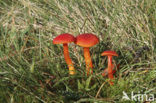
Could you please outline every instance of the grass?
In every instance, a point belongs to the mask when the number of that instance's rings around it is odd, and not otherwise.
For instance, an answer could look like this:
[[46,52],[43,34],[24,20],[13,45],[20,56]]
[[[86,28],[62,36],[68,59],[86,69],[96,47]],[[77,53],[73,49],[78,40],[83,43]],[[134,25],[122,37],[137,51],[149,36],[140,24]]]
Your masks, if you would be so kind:
[[[156,95],[156,74],[156,48],[156,0],[85,0],[0,0],[0,103],[52,103],[71,103],[75,102],[80,103],[86,102],[109,103],[125,103],[122,99],[123,93],[124,90],[129,96],[133,90],[137,94],[140,90],[142,94],[147,93]],[[88,77],[84,75],[85,71],[85,65],[82,48],[73,44],[69,44],[70,55],[74,63],[74,65],[77,71],[77,74],[73,76],[69,76],[67,66],[64,60],[63,53],[63,49],[61,45],[53,45],[52,42],[53,38],[62,33],[70,33],[76,36],[82,33],[94,33],[99,37],[100,43],[90,49],[91,54],[94,66],[94,73],[92,76]],[[120,69],[116,74],[115,85],[111,87],[108,83],[108,79],[99,75],[107,65],[107,61],[106,57],[101,57],[101,53],[106,50],[115,50],[119,55],[119,57],[115,57],[116,64],[120,64]],[[134,101],[126,101],[127,103],[137,103]]]

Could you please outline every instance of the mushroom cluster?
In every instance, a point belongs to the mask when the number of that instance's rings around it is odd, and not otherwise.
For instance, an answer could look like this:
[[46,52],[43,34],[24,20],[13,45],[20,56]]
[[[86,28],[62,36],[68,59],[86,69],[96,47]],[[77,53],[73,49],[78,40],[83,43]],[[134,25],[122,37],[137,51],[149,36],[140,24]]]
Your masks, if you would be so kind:
[[[89,50],[89,48],[95,45],[99,42],[99,38],[95,35],[90,33],[87,33],[81,34],[76,37],[75,37],[72,35],[67,33],[63,33],[65,34],[62,34],[53,39],[53,44],[63,44],[63,47],[64,57],[69,69],[69,73],[70,75],[74,75],[76,72],[73,64],[71,59],[69,55],[68,47],[68,43],[70,43],[74,42],[75,44],[80,46],[83,47],[84,55],[86,66],[86,71],[87,75],[93,74],[93,66]],[[118,54],[114,51],[105,51],[100,55],[103,56],[108,56],[108,66],[104,71],[102,74],[102,76],[104,76],[108,75],[108,77],[110,80],[114,79],[113,74],[117,71],[113,68],[115,68],[113,63],[112,62],[112,56],[118,56]],[[113,83],[114,82],[110,81],[110,84],[113,85]]]

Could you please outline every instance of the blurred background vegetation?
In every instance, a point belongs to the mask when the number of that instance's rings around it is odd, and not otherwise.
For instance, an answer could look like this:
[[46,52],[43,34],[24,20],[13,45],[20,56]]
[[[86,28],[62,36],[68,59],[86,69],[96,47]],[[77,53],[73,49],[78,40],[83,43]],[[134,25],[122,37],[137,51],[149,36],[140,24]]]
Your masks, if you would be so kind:
[[[156,92],[156,39],[156,0],[0,0],[0,103],[71,103],[75,102],[79,103],[86,102],[98,102],[105,103],[109,102],[114,103],[125,103],[122,99],[122,92],[124,91],[130,95],[132,91],[141,91],[142,94],[147,93],[155,94]],[[73,43],[69,45],[70,55],[74,63],[74,65],[77,71],[77,74],[73,76],[69,76],[68,69],[63,56],[63,50],[62,45],[53,45],[51,40],[61,33],[69,33],[76,36],[82,33],[92,33],[98,36],[100,40],[100,43],[90,49],[91,54],[94,66],[94,74],[89,77],[85,76],[85,65],[82,48],[73,44]],[[104,50],[115,50],[120,56],[114,58],[116,64],[120,64],[120,69],[116,74],[115,85],[110,87],[107,77],[105,78],[100,75],[107,66],[107,58],[100,55]],[[126,103],[133,103],[132,101],[126,101]]]

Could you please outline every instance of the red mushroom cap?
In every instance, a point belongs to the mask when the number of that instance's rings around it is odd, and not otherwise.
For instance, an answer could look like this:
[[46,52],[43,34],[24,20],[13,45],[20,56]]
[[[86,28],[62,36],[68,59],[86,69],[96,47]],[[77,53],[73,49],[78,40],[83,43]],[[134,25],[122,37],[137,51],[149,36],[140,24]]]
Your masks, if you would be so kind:
[[64,34],[62,34],[53,39],[53,44],[61,44],[73,42],[75,41],[75,37],[73,35],[66,33]]
[[90,33],[87,33],[79,35],[76,37],[75,45],[76,44],[83,47],[90,47],[96,45],[99,41],[98,37],[95,35]]
[[118,54],[114,51],[105,51],[100,55],[103,56],[107,55],[112,56],[118,56]]

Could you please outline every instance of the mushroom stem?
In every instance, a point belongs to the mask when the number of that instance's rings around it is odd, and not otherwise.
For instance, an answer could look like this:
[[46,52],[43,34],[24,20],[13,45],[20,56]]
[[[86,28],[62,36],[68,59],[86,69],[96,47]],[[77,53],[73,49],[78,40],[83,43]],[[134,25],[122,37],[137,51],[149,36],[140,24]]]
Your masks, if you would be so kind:
[[113,71],[112,68],[113,70],[112,66],[113,68],[112,60],[112,56],[108,56],[108,77],[111,79],[113,79]]
[[[112,60],[112,56],[108,56],[108,78],[113,79],[113,67]],[[115,84],[111,81],[109,81],[110,85],[111,85]]]
[[64,53],[64,57],[69,69],[69,73],[70,75],[74,75],[75,73],[75,69],[73,65],[72,60],[70,58],[68,48],[68,44],[64,43],[66,44],[63,44]]
[[86,67],[87,75],[91,74],[89,73],[93,74],[93,67],[90,55],[89,48],[87,47],[82,48],[84,49],[84,56],[86,64]]
[[[105,68],[104,73],[103,71],[102,76],[107,76],[108,74],[108,68],[109,67]],[[112,63],[112,74],[113,74],[117,71],[114,69],[114,65]],[[117,68],[118,68],[118,67],[117,66]]]

